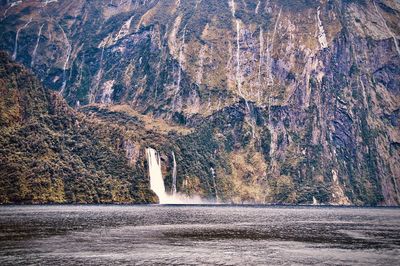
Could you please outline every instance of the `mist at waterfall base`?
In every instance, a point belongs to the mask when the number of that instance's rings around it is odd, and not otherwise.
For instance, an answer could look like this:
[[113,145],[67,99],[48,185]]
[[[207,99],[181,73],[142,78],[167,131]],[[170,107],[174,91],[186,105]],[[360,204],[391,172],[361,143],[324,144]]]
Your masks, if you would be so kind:
[[181,194],[176,191],[176,166],[175,155],[173,154],[174,165],[173,172],[173,179],[172,192],[171,194],[167,193],[165,188],[164,181],[162,174],[161,161],[160,156],[155,149],[147,148],[146,151],[146,156],[149,170],[150,182],[150,187],[153,192],[158,196],[160,205],[161,204],[209,204],[213,202],[206,202],[198,196],[189,196]]

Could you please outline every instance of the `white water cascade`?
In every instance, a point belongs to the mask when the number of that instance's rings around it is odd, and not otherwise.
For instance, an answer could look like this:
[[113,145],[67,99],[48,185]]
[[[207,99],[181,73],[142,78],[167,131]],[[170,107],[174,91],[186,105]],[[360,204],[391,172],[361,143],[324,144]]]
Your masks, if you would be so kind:
[[240,41],[240,33],[241,35],[240,20],[238,19],[236,19],[236,47],[236,59],[237,63],[236,68],[236,81],[238,92],[240,97],[244,99],[248,111],[250,114],[250,107],[246,98],[242,91],[242,82],[241,63],[241,55],[240,50],[241,52]]
[[172,187],[172,194],[173,196],[176,195],[177,191],[177,184],[176,186],[177,178],[177,167],[176,160],[174,152],[172,152],[173,162],[173,173],[172,178],[173,176]]
[[238,90],[239,93],[242,98],[245,98],[242,92],[241,87],[242,83],[241,74],[240,69],[241,71],[240,56],[240,22],[237,18],[236,20],[236,31],[237,29],[236,38],[237,45],[236,56],[237,63],[236,68],[236,79]]
[[63,66],[63,83],[60,92],[58,93],[62,96],[65,89],[67,81],[66,76],[66,69],[67,69],[71,54],[72,50],[72,46],[64,30],[60,24],[58,24],[58,25],[62,32],[64,38],[66,42],[68,47],[67,52],[66,59]]
[[165,189],[164,180],[162,174],[161,165],[161,161],[159,153],[155,150],[151,148],[146,148],[146,155],[149,169],[150,181],[150,187],[153,192],[155,192],[159,199],[159,204],[201,204],[203,203],[200,197],[190,197],[180,194],[176,192],[175,194],[171,195],[166,193]]
[[12,57],[13,60],[16,60],[17,56],[18,46],[18,41],[19,35],[21,30],[25,29],[32,21],[32,18],[30,18],[28,22],[20,28],[18,29],[16,33],[15,40],[14,51]]
[[256,7],[255,12],[255,14],[258,14],[260,5],[261,3],[261,1],[259,0]]
[[230,0],[229,5],[231,9],[232,17],[235,17],[236,13],[235,15],[236,11],[236,5],[234,0]]
[[213,184],[215,192],[216,200],[218,204],[219,200],[219,199],[217,187],[215,177],[216,177],[216,173],[214,168],[212,166],[211,168],[211,172]]
[[34,62],[36,55],[39,44],[42,31],[42,29],[44,25],[45,24],[42,24],[39,29],[38,36],[37,34],[37,39],[32,55],[31,63],[31,67],[35,66],[34,65]]
[[12,8],[16,6],[17,6],[23,2],[21,1],[22,0],[10,3],[10,6],[5,10],[3,14],[3,19],[2,17],[1,21],[5,19],[7,16],[7,12]]
[[159,198],[160,204],[165,204],[167,200],[167,195],[165,191],[164,181],[162,175],[161,166],[161,162],[159,154],[153,149],[150,148],[146,149],[146,154],[148,163],[150,179],[150,186],[151,190],[153,190]]
[[319,31],[318,35],[318,39],[321,47],[323,49],[328,47],[327,39],[326,36],[324,28],[322,22],[320,18],[320,7],[318,7],[317,10],[317,26]]
[[186,27],[186,25],[182,36],[182,40],[179,52],[179,70],[178,77],[177,88],[175,94],[177,94],[179,92],[181,83],[182,75],[182,65],[184,49],[185,41]]
[[319,205],[319,203],[317,199],[313,196],[313,205]]
[[259,32],[260,46],[259,57],[260,57],[259,61],[258,78],[259,86],[257,96],[258,101],[260,102],[261,100],[261,90],[263,85],[262,80],[262,73],[261,75],[262,70],[263,60],[264,42],[263,31],[263,29],[260,25],[260,34]]
[[181,88],[182,72],[182,65],[184,58],[184,53],[185,39],[186,31],[186,27],[185,25],[183,32],[182,39],[179,50],[179,56],[178,60],[179,60],[178,79],[176,88],[174,96],[173,105],[172,109],[175,109],[175,106],[176,98]]

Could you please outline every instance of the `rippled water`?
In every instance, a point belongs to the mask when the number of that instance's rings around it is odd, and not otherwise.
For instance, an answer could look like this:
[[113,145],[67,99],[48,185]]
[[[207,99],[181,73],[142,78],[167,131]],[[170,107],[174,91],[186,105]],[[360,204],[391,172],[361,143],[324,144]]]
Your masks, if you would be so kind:
[[295,264],[336,265],[400,265],[400,209],[362,208],[234,206],[7,206],[0,208],[0,265],[29,264],[54,265],[231,265],[291,265]]

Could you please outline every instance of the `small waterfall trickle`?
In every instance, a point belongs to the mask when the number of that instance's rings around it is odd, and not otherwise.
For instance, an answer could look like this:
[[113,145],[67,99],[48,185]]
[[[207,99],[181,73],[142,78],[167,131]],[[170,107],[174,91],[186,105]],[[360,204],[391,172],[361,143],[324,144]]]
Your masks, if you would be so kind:
[[16,60],[17,56],[18,46],[18,41],[19,35],[21,30],[25,29],[32,21],[32,18],[30,18],[29,21],[20,28],[17,30],[15,40],[14,51],[12,57],[13,60]]
[[177,192],[177,184],[176,186],[177,178],[177,167],[176,160],[174,152],[172,152],[173,162],[173,167],[172,180],[173,178],[172,183],[172,195],[175,196]]
[[236,57],[237,62],[236,69],[236,80],[238,92],[240,97],[244,99],[248,112],[250,112],[250,107],[246,98],[242,90],[242,81],[241,62],[241,54],[240,37],[241,31],[240,24],[240,20],[238,19],[236,19],[236,46],[237,44]]
[[318,7],[317,10],[317,24],[319,32],[318,35],[318,40],[322,49],[327,48],[328,46],[327,40],[324,28],[322,22],[320,18],[320,7]]
[[101,55],[100,57],[99,68],[96,75],[94,79],[94,83],[96,83],[92,87],[89,92],[89,103],[95,103],[96,99],[96,95],[98,92],[100,86],[100,82],[102,78],[103,74],[103,65],[104,53],[105,45],[100,46],[102,47]]
[[317,199],[313,196],[313,205],[319,205],[319,203]]
[[45,24],[42,24],[39,29],[38,36],[37,34],[37,39],[32,55],[31,63],[31,67],[35,66],[34,65],[34,62],[36,55],[39,44],[42,31],[42,29],[44,25]]
[[235,17],[236,15],[236,5],[234,0],[230,0],[229,5],[231,9],[232,17]]
[[175,104],[176,98],[181,89],[182,73],[182,66],[184,58],[185,40],[186,30],[186,26],[185,26],[183,31],[182,40],[179,49],[179,59],[178,57],[179,62],[178,77],[177,84],[174,96],[173,104],[173,108],[171,109],[175,109]]
[[63,66],[63,81],[61,89],[59,93],[61,95],[63,95],[64,89],[65,91],[67,81],[66,72],[72,51],[72,46],[64,30],[60,24],[58,24],[58,25],[62,32],[64,38],[66,42],[68,47],[67,52],[66,59]]
[[261,3],[261,1],[259,0],[255,9],[255,14],[258,14],[260,5]]
[[215,170],[212,166],[211,169],[211,174],[214,188],[215,192],[215,195],[217,203],[219,202],[219,199],[217,187],[215,177],[216,175]]
[[258,79],[259,85],[258,94],[257,96],[258,98],[259,103],[261,99],[261,94],[260,90],[261,90],[263,85],[262,80],[262,70],[263,60],[264,44],[263,29],[261,25],[260,27],[259,39],[260,44],[259,59]]
[[237,18],[236,20],[236,41],[237,45],[236,56],[237,63],[236,68],[236,80],[239,93],[242,98],[244,98],[244,96],[241,89],[242,82],[241,77],[241,71],[240,73],[241,67],[240,49],[240,22]]

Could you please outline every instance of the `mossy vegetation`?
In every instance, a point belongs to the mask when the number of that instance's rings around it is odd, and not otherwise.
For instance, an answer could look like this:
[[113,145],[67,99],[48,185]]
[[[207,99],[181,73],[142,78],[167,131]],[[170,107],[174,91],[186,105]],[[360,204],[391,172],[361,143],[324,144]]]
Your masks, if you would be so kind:
[[125,151],[120,147],[125,138],[117,128],[106,127],[75,112],[71,109],[56,95],[46,90],[22,67],[9,61],[6,54],[2,53],[0,57],[0,89],[3,96],[0,102],[1,113],[0,118],[1,127],[0,136],[0,203],[142,203],[155,201],[153,193],[149,191],[146,175],[137,170],[135,165],[131,166],[125,156]]

